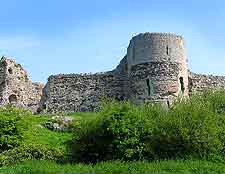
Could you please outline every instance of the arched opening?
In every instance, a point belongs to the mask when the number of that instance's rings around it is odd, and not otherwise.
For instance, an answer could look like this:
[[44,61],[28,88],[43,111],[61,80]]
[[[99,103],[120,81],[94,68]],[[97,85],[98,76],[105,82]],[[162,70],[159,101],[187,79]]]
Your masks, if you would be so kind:
[[14,104],[17,103],[17,96],[14,94],[13,94],[9,96],[9,102],[10,104]]
[[9,74],[13,74],[13,72],[12,68],[9,68],[8,70]]
[[150,79],[146,79],[147,88],[148,96],[154,95],[153,94],[153,87],[152,83]]
[[183,77],[181,77],[179,78],[180,84],[180,88],[182,92],[183,94],[185,89],[184,84]]

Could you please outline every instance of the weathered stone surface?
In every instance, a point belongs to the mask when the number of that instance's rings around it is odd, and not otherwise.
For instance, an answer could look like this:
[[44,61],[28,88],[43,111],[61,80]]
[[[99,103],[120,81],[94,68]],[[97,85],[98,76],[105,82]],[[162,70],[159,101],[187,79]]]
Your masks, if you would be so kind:
[[66,116],[56,116],[52,117],[52,119],[45,123],[44,126],[45,127],[51,130],[55,131],[64,132],[69,131],[69,127],[71,123],[72,123],[74,119],[72,117]]
[[119,100],[130,100],[135,103],[154,101],[157,102],[164,102],[168,105],[173,99],[179,95],[188,96],[188,72],[186,54],[185,54],[183,38],[174,34],[154,33],[146,33],[144,34],[139,34],[132,39],[127,50],[127,56],[125,56],[115,70],[101,74],[83,75],[74,74],[64,75],[63,74],[52,76],[48,79],[48,83],[45,87],[41,102],[41,110],[45,110],[48,112],[53,112],[64,111],[68,112],[87,111],[93,111],[97,109],[100,101],[103,96],[115,98]]
[[119,97],[122,95],[121,82],[116,79],[114,75],[105,73],[105,74],[81,75],[77,75],[73,74],[69,75],[58,75],[50,77],[47,84],[45,88],[43,97],[41,101],[42,105],[42,108],[47,110],[47,112],[56,112],[60,111],[69,112],[76,112],[93,111],[97,109],[100,101],[103,97]]
[[225,76],[215,76],[211,75],[197,74],[190,72],[189,73],[189,91],[192,93],[196,92],[200,92],[206,89],[224,89],[225,87]]
[[23,69],[21,65],[16,63],[14,60],[4,57],[2,57],[0,61],[0,105],[12,104],[16,106],[25,108],[29,109],[34,112],[36,112],[37,108],[39,107],[39,103],[41,98],[42,92],[44,85],[40,83],[33,83],[29,80],[27,72]]
[[184,41],[182,37],[178,35],[167,33],[142,33],[132,38],[128,47],[126,56],[121,61],[117,67],[112,71],[103,73],[89,74],[62,74],[50,76],[47,83],[43,89],[43,84],[33,83],[29,80],[26,72],[21,66],[10,59],[2,58],[0,66],[0,105],[11,104],[22,107],[28,108],[33,111],[44,112],[49,112],[53,113],[62,112],[75,112],[96,111],[103,97],[110,97],[119,100],[129,100],[134,103],[151,102],[161,103],[166,106],[170,105],[178,96],[185,97],[191,95],[196,91],[201,91],[207,88],[225,88],[225,77],[221,76],[201,75],[188,72],[186,51]]
[[179,96],[178,91],[180,91],[179,80],[179,64],[168,62],[162,62],[164,63],[156,62],[153,62],[149,63],[145,63],[136,65],[132,67],[130,77],[130,99],[135,102],[138,103],[144,102],[155,101],[164,100],[170,102],[173,98]]

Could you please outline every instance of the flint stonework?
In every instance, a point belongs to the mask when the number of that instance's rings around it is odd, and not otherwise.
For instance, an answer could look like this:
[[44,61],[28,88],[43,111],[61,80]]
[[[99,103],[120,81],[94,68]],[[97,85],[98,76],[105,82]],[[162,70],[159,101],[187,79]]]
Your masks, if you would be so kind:
[[46,85],[39,83],[32,83],[29,79],[27,73],[22,67],[13,60],[3,57],[0,64],[0,105],[10,104],[29,109],[34,112],[47,112],[51,113],[62,112],[81,112],[94,111],[98,110],[100,103],[104,97],[113,98],[117,100],[128,100],[136,104],[141,103],[158,102],[169,107],[177,97],[187,97],[196,92],[200,92],[206,89],[213,88],[225,88],[225,76],[202,75],[193,73],[188,70],[187,61],[188,61],[186,53],[184,39],[179,35],[167,33],[142,33],[132,38],[127,49],[127,53],[115,69],[107,72],[92,74],[60,74],[50,76]]

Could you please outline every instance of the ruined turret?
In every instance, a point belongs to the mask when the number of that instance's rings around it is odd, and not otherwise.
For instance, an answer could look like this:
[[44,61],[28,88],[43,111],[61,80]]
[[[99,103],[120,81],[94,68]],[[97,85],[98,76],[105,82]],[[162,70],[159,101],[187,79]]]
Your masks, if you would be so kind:
[[188,74],[187,59],[185,51],[184,42],[182,37],[174,34],[166,33],[143,33],[145,34],[140,34],[132,38],[129,45],[127,53],[128,70],[129,80],[129,96],[130,100],[136,103],[154,101],[164,102],[169,106],[173,99],[179,96],[188,96]]
[[142,103],[159,103],[169,107],[177,97],[185,98],[196,92],[200,92],[206,89],[210,89],[220,88],[225,89],[225,76],[218,76],[199,74],[188,71],[187,59],[184,41],[183,37],[175,34],[167,33],[141,33],[131,39],[130,43],[127,49],[127,53],[123,58],[115,69],[107,72],[91,74],[64,74],[52,75],[48,78],[48,82],[45,86],[39,83],[32,83],[29,79],[27,73],[20,64],[17,64],[14,60],[3,57],[0,62],[0,105],[12,104],[21,107],[27,108],[35,112],[40,112],[45,111],[50,113],[59,112],[73,112],[94,111],[98,110],[100,103],[104,97],[113,98],[120,101],[127,100],[137,104]]
[[7,58],[3,56],[0,61],[0,104],[1,106],[9,104],[15,105],[15,106],[24,108],[29,109],[34,112],[37,110],[42,93],[42,89],[44,85],[40,83],[33,83],[30,81],[27,73],[20,64],[17,64],[14,60]]

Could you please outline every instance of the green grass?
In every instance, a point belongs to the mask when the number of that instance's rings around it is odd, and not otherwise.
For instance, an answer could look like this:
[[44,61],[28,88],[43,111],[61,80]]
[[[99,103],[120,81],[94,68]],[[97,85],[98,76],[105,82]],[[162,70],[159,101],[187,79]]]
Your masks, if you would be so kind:
[[[66,115],[75,118],[75,123],[73,133],[67,132],[55,132],[43,127],[43,123],[47,122],[54,115],[36,115],[20,110],[12,109],[0,110],[0,114],[4,116],[16,115],[20,114],[23,118],[20,125],[23,130],[23,140],[20,147],[9,150],[0,156],[0,160],[5,167],[0,168],[0,174],[86,174],[125,174],[129,173],[134,174],[200,174],[221,174],[225,173],[225,160],[224,156],[225,144],[224,139],[225,121],[225,92],[218,92],[208,93],[192,97],[190,101],[183,101],[172,106],[172,108],[166,111],[158,107],[136,106],[129,103],[106,103],[102,111],[98,113],[71,113]],[[108,149],[104,150],[102,143],[95,137],[105,137],[101,135],[113,135],[118,139],[112,143],[121,143],[117,146],[111,146],[111,141],[108,147],[118,147],[100,160],[116,159],[128,161],[127,162],[117,161],[100,162],[95,165],[83,164],[72,164],[61,165],[51,161],[43,161],[48,160],[62,161],[61,163],[69,163],[70,157],[77,157],[80,151],[75,151],[74,156],[69,153],[72,151],[66,151],[67,141],[73,140],[80,145],[78,148],[83,147],[91,147],[91,152],[83,153],[86,159],[88,153],[94,156],[96,159],[100,157],[102,151],[106,153]],[[143,153],[148,158],[135,158],[137,155],[129,156],[135,153],[140,154],[138,150],[147,147]],[[82,145],[76,138],[80,135],[86,136],[90,143],[85,138]],[[111,154],[119,153],[119,158],[109,158]],[[126,151],[129,158],[121,158],[121,154]],[[141,159],[150,161],[134,162],[129,162]],[[156,161],[160,159],[175,159],[177,160]],[[32,159],[45,159],[41,161],[28,161]],[[56,159],[54,151],[59,155]],[[142,147],[144,141],[147,146]],[[182,147],[180,151],[177,147]],[[47,154],[45,157],[42,153]],[[93,138],[96,142],[92,142]],[[85,146],[89,144],[92,146]]]
[[[54,115],[30,115],[32,116],[27,116],[24,123],[28,128],[24,133],[24,144],[34,144],[45,145],[49,147],[64,149],[65,147],[66,142],[72,138],[72,133],[61,132],[57,132],[49,130],[46,128],[42,126],[42,124],[48,121]],[[82,119],[87,119],[92,117],[92,118],[98,114],[95,113],[72,113],[67,115],[70,116],[74,118],[74,119],[78,121]]]
[[51,147],[60,148],[64,148],[64,145],[67,140],[71,139],[72,135],[70,133],[56,132],[51,131],[46,128],[43,127],[42,124],[49,120],[52,117],[48,116],[39,115],[37,116],[28,116],[24,124],[25,124],[29,127],[28,128],[24,133],[24,144],[36,144],[45,145]]
[[151,162],[153,163],[145,162],[104,162],[93,165],[76,164],[72,165],[59,165],[55,163],[47,161],[28,161],[13,167],[5,167],[0,169],[0,174],[128,174],[126,173],[135,174],[220,174],[225,173],[225,165],[221,163],[216,163],[205,161],[196,160],[194,161],[171,161]]
[[100,113],[94,112],[77,112],[73,113],[69,113],[65,115],[73,117],[76,119],[86,119],[95,117]]

